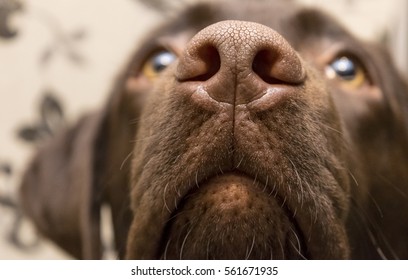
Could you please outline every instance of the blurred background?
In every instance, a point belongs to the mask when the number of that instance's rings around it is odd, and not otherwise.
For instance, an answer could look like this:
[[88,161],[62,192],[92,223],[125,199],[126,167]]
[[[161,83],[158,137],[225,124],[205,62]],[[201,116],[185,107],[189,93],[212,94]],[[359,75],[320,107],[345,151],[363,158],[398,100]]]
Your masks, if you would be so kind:
[[[199,0],[147,1],[133,0],[0,0],[0,259],[64,259],[69,257],[48,242],[38,237],[29,222],[22,220],[16,206],[16,192],[25,167],[39,143],[63,126],[71,124],[83,113],[101,107],[109,92],[113,81],[138,41],[167,16],[188,3]],[[407,45],[408,41],[408,0],[297,0],[306,5],[319,7],[332,14],[358,36],[366,40],[379,41],[388,46],[400,70],[406,75],[408,71]],[[115,257],[111,249],[111,234],[108,220],[109,214],[108,209],[103,209],[104,224],[103,237],[106,249],[105,259]],[[150,3],[148,8],[142,2]]]

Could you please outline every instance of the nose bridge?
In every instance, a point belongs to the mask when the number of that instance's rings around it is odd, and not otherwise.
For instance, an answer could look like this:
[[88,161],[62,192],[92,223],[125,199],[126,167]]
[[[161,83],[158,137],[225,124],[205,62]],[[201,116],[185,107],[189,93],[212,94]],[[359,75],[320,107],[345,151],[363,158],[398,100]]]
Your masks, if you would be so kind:
[[[277,62],[284,57],[288,58],[292,56],[297,60],[297,55],[290,46],[279,33],[268,27],[263,25],[251,22],[235,21],[226,21],[211,26],[203,32],[201,39],[208,40],[215,45],[221,58],[222,66],[233,68],[237,67],[251,70],[256,55],[262,51],[270,53],[270,58]],[[290,82],[296,77],[286,78]]]
[[249,103],[267,93],[269,88],[277,84],[284,84],[293,85],[302,83],[306,77],[302,63],[294,49],[290,45],[279,33],[266,26],[252,22],[234,21],[224,21],[212,25],[202,30],[189,42],[184,53],[180,58],[176,74],[177,79],[181,82],[201,82],[202,87],[206,88],[210,96],[217,101],[235,104]]
[[261,47],[261,41],[259,40],[259,36],[256,29],[251,29],[252,25],[251,23],[247,23],[236,21],[228,21],[213,25],[203,31],[201,39],[208,40],[208,43],[213,44],[219,53],[221,63],[221,67],[233,70],[237,68],[250,68],[257,49]]

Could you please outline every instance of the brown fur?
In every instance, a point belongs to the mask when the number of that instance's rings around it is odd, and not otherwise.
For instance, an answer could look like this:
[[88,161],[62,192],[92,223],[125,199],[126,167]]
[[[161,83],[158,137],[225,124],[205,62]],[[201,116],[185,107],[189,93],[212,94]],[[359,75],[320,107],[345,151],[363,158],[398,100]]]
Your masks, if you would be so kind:
[[[42,233],[77,258],[100,258],[99,213],[102,203],[108,203],[112,210],[116,246],[120,257],[144,259],[166,258],[209,259],[273,258],[346,259],[408,258],[408,198],[408,93],[406,84],[381,48],[357,40],[329,17],[317,11],[299,8],[288,1],[241,1],[239,5],[220,0],[216,3],[193,6],[156,32],[138,48],[131,62],[117,82],[109,101],[102,111],[85,118],[75,127],[56,138],[39,152],[27,172],[21,190],[23,207]],[[328,79],[323,70],[340,54],[349,55],[362,63],[368,81],[355,88],[340,79]],[[169,47],[179,58],[155,78],[150,79],[143,74],[142,66],[154,51]]]

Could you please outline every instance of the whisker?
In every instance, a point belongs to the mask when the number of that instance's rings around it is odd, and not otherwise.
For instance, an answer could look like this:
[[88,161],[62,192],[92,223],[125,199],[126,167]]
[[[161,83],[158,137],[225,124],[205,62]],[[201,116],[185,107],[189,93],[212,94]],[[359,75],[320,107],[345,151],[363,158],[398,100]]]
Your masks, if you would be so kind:
[[241,164],[243,161],[244,157],[242,156],[240,160],[236,166],[236,168],[239,168]]
[[296,206],[293,212],[292,218],[295,218],[297,213],[297,209],[298,209]]
[[192,211],[190,210],[183,210],[182,212],[178,212],[177,214],[171,216],[166,222],[167,223],[171,222],[171,221],[184,213]]
[[406,193],[405,193],[391,182],[388,179],[381,175],[377,175],[377,177],[389,186],[393,188],[393,190],[397,192],[399,196],[404,197],[402,198],[408,199],[408,197]]
[[209,260],[209,256],[210,252],[209,248],[210,246],[210,239],[208,239],[206,249],[206,259]]
[[268,185],[269,176],[267,174],[265,185],[264,183],[264,187],[262,191],[264,194]]
[[166,260],[167,260],[167,255],[169,244],[170,246],[171,239],[169,238],[166,244],[166,245],[163,255],[163,259]]
[[281,208],[283,208],[286,202],[287,198],[285,195],[283,202],[281,206]]
[[[276,181],[273,186],[273,188],[268,195],[268,196],[272,196],[275,191],[276,187]],[[273,196],[276,197],[276,195]]]
[[[356,212],[359,217],[359,222],[364,226],[360,227],[365,231],[368,236],[371,243],[374,247],[379,255],[383,259],[388,259],[386,255],[379,245],[377,238],[380,238],[383,243],[392,256],[392,258],[397,260],[400,259],[388,241],[378,224],[374,221],[365,213],[364,209],[360,208],[358,204],[356,203],[355,199],[352,199],[352,205],[356,210]],[[377,239],[376,237],[370,228],[370,226],[376,230]]]
[[198,177],[198,171],[196,171],[195,176],[195,183],[197,188],[199,188]]
[[372,243],[375,247],[376,250],[378,254],[382,260],[388,260],[388,259],[385,255],[383,251],[378,244],[371,230],[367,228],[367,233]]
[[136,118],[129,121],[130,126],[131,125],[136,125],[140,123],[141,119],[142,118]]
[[339,129],[336,129],[320,121],[318,121],[312,118],[309,119],[309,120],[314,123],[320,126],[322,126],[328,129],[337,133],[342,136],[343,136],[343,132],[338,130]]
[[178,203],[177,198],[174,198],[174,202],[175,210],[179,209],[178,208]]
[[292,166],[297,178],[299,187],[300,187],[300,196],[298,191],[297,194],[298,202],[299,200],[302,207],[303,205],[303,199],[304,193],[302,180],[295,165],[292,161],[293,160],[288,159]]
[[279,243],[282,254],[282,259],[285,259],[285,252],[283,246],[283,245],[280,239],[278,239],[278,243]]
[[123,161],[121,165],[119,170],[122,170],[125,164],[133,154],[133,151],[129,153]]
[[182,196],[179,189],[180,188],[174,187],[174,189],[178,197],[181,197]]
[[291,228],[290,229],[294,236],[296,240],[298,247],[297,245],[297,249],[296,247],[292,242],[291,240],[290,242],[292,246],[296,251],[302,259],[306,260],[307,259],[301,252],[301,246],[299,238],[295,231]]
[[182,260],[182,256],[184,248],[186,242],[188,237],[192,231],[193,229],[193,227],[191,227],[187,233],[182,243],[182,245],[180,251],[180,260]]
[[[313,215],[313,223],[314,225],[317,221],[318,217],[318,203],[315,195],[311,195],[313,194],[313,192],[312,188],[308,182],[306,181],[304,181],[304,185],[307,189],[307,193],[310,194],[312,194],[308,196],[311,197],[313,202],[312,207],[309,208],[310,214],[312,217]],[[312,211],[314,210],[314,214]],[[312,209],[313,206],[314,209]]]
[[176,164],[181,155],[182,154],[180,154],[176,156],[173,161],[173,164]]
[[255,175],[253,183],[255,185],[257,182],[258,171]]
[[168,210],[169,213],[171,213],[171,211],[168,206],[167,204],[166,197],[167,190],[169,183],[167,183],[164,189],[163,196],[164,207]]
[[368,196],[373,203],[379,214],[381,218],[385,218],[384,217],[383,213],[379,205],[376,201],[374,197],[369,193],[368,192]]
[[351,177],[355,183],[357,187],[359,185],[357,180],[351,171],[352,170],[347,169],[348,172]]
[[245,260],[248,260],[250,256],[252,253],[255,243],[255,236],[253,236],[252,242],[249,252],[247,251],[246,255]]
[[220,174],[224,174],[224,170],[222,169],[220,165],[218,165],[218,169],[219,167]]

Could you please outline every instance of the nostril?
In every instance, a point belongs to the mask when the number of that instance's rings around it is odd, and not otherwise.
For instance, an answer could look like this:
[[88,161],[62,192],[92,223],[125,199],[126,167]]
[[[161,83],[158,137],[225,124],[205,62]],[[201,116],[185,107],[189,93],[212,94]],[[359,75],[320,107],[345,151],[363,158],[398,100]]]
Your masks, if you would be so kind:
[[204,46],[200,48],[198,52],[198,56],[206,65],[205,71],[197,76],[192,78],[193,80],[198,81],[205,81],[209,79],[213,76],[219,71],[221,62],[220,55],[216,47],[215,47],[211,45],[204,45]]
[[268,50],[260,50],[255,56],[253,60],[252,66],[252,70],[264,81],[269,84],[284,84],[285,82],[281,80],[277,77],[272,72],[273,67],[277,59],[276,54],[274,55],[272,51]]
[[181,65],[180,63],[178,67],[182,67],[184,71],[178,70],[184,73],[183,77],[179,77],[181,81],[207,81],[216,74],[219,70],[221,66],[221,60],[220,55],[216,47],[212,45],[208,44],[204,44],[193,50],[190,53],[190,59],[187,61],[183,61]]
[[256,54],[252,62],[252,70],[265,82],[269,84],[283,84],[298,85],[304,82],[305,78],[305,71],[301,61],[293,49],[286,45],[271,44],[270,48],[260,50]]

